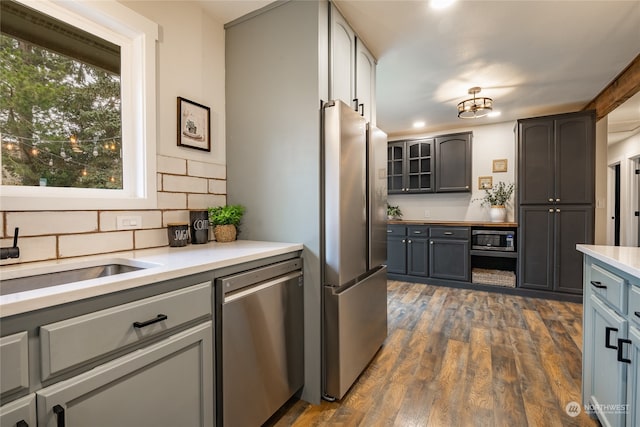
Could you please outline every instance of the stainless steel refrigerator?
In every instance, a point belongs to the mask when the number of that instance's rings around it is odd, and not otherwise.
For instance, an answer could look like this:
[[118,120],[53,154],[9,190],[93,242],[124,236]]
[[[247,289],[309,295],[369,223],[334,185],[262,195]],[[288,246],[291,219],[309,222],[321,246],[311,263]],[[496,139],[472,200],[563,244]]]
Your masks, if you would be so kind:
[[341,399],[372,359],[387,336],[386,239],[387,163],[386,158],[387,136],[383,131],[368,125],[362,116],[341,101],[331,101],[323,106],[323,158],[324,248],[323,349],[324,397],[330,399]]

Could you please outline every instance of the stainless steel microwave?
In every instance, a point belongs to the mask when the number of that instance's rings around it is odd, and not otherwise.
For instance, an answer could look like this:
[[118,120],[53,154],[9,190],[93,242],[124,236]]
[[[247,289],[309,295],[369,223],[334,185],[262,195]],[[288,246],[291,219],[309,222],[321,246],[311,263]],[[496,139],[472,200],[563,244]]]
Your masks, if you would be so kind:
[[505,230],[472,230],[472,249],[479,250],[502,251],[508,251],[510,252],[515,251],[515,232],[511,230],[503,231]]

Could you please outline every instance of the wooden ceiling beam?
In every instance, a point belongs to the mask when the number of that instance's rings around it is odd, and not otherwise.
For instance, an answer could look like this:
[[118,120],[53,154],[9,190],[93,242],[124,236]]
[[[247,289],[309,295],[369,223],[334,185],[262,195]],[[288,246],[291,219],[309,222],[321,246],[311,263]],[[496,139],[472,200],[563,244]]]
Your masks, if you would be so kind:
[[627,100],[640,91],[640,53],[623,71],[592,100],[582,110],[596,110],[596,121],[604,117]]

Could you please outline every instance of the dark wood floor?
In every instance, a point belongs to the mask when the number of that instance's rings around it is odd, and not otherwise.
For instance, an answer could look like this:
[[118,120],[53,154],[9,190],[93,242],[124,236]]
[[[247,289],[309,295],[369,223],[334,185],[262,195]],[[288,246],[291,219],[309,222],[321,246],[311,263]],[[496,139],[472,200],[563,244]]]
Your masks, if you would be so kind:
[[438,427],[459,426],[599,426],[582,411],[575,419],[567,415],[565,408],[571,401],[580,402],[582,330],[582,306],[578,304],[476,291],[394,281],[388,281],[389,335],[383,347],[342,401],[315,405],[296,400],[289,401],[266,425],[271,426],[430,426]]

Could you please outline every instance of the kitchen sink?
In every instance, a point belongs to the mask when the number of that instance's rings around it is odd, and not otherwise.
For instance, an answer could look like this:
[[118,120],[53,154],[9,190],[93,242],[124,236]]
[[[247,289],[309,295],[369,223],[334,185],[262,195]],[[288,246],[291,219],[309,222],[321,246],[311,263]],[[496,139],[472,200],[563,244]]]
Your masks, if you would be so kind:
[[157,264],[144,263],[118,259],[119,260],[110,260],[98,264],[88,265],[84,263],[80,265],[69,265],[65,266],[60,271],[53,271],[31,274],[25,276],[0,279],[0,295],[4,295],[45,288],[49,287],[116,275],[137,271],[154,266]]

